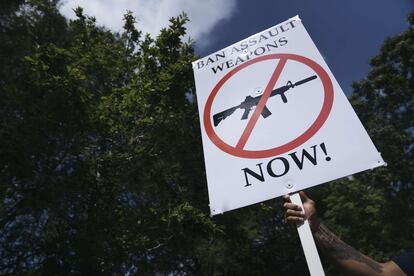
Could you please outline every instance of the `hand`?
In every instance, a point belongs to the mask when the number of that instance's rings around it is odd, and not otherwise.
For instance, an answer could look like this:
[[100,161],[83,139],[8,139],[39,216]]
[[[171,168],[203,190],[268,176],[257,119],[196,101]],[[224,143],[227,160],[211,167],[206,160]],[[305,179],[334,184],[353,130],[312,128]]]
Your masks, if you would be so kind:
[[299,206],[290,202],[290,197],[287,195],[284,196],[284,202],[283,206],[286,210],[285,217],[287,222],[294,224],[299,224],[303,223],[305,219],[307,219],[311,228],[312,232],[317,232],[319,228],[319,222],[317,218],[316,213],[315,202],[308,197],[303,191],[299,193],[303,203],[304,210]]

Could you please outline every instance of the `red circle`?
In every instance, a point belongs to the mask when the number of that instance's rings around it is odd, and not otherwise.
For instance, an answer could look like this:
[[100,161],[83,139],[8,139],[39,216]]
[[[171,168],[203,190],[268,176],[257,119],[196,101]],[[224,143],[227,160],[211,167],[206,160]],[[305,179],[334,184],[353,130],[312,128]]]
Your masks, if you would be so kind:
[[[221,79],[214,88],[208,98],[205,106],[203,119],[206,132],[211,141],[220,149],[234,156],[246,158],[265,158],[280,155],[289,151],[301,145],[311,138],[320,129],[327,119],[330,113],[333,103],[334,94],[333,91],[333,86],[328,74],[321,66],[311,59],[295,54],[269,54],[248,61],[232,70]],[[211,109],[214,98],[226,81],[238,72],[248,66],[258,62],[264,61],[271,59],[291,59],[302,63],[310,67],[318,75],[322,82],[324,89],[324,101],[320,113],[314,122],[304,133],[287,143],[277,147],[265,150],[246,150],[233,147],[224,142],[216,133],[213,128],[211,122]]]

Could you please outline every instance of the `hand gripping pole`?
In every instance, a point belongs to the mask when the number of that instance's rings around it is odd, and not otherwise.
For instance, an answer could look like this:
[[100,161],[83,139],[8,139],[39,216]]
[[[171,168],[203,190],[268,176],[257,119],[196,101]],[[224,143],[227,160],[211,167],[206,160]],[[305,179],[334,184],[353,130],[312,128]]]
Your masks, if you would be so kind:
[[[323,276],[325,275],[319,256],[312,234],[309,224],[308,220],[305,220],[302,224],[298,224],[297,229],[308,266],[311,276]],[[295,193],[290,195],[291,202],[297,205],[301,206],[302,210],[304,210],[302,202],[299,193]]]

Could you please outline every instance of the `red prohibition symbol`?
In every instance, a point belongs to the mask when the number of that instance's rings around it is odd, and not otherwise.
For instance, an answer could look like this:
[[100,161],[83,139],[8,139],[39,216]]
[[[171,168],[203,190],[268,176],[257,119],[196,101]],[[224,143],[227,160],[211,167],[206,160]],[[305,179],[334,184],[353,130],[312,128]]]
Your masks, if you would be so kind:
[[[216,85],[213,89],[208,98],[205,106],[203,119],[206,132],[211,141],[220,149],[225,152],[234,156],[245,158],[265,158],[280,155],[296,148],[307,141],[318,132],[327,119],[332,108],[334,96],[332,82],[327,72],[316,62],[306,57],[294,54],[269,54],[248,61],[232,70],[223,77]],[[288,60],[296,61],[304,64],[311,68],[318,76],[322,82],[324,90],[324,99],[322,107],[316,119],[309,128],[296,138],[282,145],[273,148],[261,150],[246,150],[244,148],[265,105],[285,65]],[[216,133],[211,122],[211,107],[216,96],[225,82],[240,71],[249,66],[267,60],[279,60],[275,69],[248,123],[236,146],[232,146],[223,141]]]

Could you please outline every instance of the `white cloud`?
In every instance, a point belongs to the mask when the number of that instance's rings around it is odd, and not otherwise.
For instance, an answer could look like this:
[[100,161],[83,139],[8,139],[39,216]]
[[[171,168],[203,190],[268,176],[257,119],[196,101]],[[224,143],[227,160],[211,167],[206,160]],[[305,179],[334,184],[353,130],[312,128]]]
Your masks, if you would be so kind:
[[195,40],[199,46],[206,46],[215,35],[209,33],[215,25],[223,19],[227,19],[231,17],[236,7],[236,0],[228,0],[224,1],[218,0],[203,0],[199,1],[195,0],[68,0],[64,0],[60,10],[65,16],[72,19],[75,18],[73,9],[79,6],[83,7],[86,14],[96,17],[98,24],[103,25],[114,31],[121,31],[123,24],[123,15],[128,10],[132,11],[137,20],[139,29],[152,35],[157,35],[160,29],[168,26],[168,21],[172,16],[176,16],[183,11],[187,13],[191,21],[187,24],[188,32],[191,38]]

